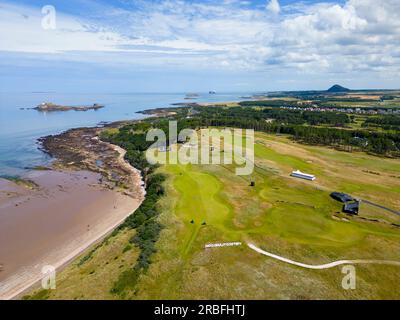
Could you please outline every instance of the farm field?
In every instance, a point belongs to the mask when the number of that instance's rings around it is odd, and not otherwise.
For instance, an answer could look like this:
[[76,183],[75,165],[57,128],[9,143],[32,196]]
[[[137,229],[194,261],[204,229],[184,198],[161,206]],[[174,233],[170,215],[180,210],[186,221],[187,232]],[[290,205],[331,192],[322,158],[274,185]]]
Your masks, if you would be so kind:
[[[118,275],[132,266],[139,251],[126,243],[134,231],[124,232],[110,238],[97,249],[88,261],[77,260],[58,275],[57,291],[41,291],[32,298],[59,299],[309,299],[400,299],[399,267],[380,265],[357,265],[357,290],[343,290],[341,284],[344,276],[340,267],[324,270],[308,270],[271,259],[249,249],[246,244],[250,242],[269,252],[308,264],[322,264],[344,259],[374,259],[400,261],[400,228],[392,224],[400,224],[400,217],[362,203],[360,217],[349,217],[341,213],[342,204],[330,198],[330,192],[339,191],[400,211],[400,161],[372,156],[362,153],[346,153],[324,147],[306,146],[294,142],[287,137],[256,133],[255,170],[252,176],[246,177],[235,176],[235,165],[166,165],[157,169],[168,176],[165,186],[166,194],[160,204],[162,213],[159,218],[164,227],[157,245],[157,252],[148,271],[140,277],[138,284],[117,295],[110,293],[112,286]],[[298,169],[318,176],[315,182],[300,180],[290,177],[290,172]],[[241,241],[243,246],[205,249],[205,244]],[[249,186],[252,180],[256,186]]]

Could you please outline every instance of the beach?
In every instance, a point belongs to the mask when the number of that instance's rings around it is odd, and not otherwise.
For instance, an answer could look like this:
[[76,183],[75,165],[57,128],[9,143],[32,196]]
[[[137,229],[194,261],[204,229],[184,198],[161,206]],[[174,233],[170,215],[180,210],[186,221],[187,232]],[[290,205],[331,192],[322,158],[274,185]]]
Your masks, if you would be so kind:
[[[75,140],[78,144],[74,150],[81,162],[63,166],[63,154],[59,153],[51,170],[34,170],[24,175],[20,181],[12,181],[0,179],[0,299],[12,299],[18,297],[42,279],[42,268],[49,265],[59,269],[88,248],[111,232],[139,207],[145,195],[142,179],[139,171],[129,165],[124,159],[125,151],[118,147],[101,142],[96,136],[98,129],[89,129],[90,133],[85,129],[73,130],[73,138],[67,134],[65,141]],[[58,147],[62,147],[62,140],[58,140]],[[116,187],[124,181],[124,188]],[[82,138],[83,131],[87,140]],[[94,167],[94,158],[98,166]],[[47,152],[52,152],[50,147]],[[98,153],[101,148],[102,154]]]

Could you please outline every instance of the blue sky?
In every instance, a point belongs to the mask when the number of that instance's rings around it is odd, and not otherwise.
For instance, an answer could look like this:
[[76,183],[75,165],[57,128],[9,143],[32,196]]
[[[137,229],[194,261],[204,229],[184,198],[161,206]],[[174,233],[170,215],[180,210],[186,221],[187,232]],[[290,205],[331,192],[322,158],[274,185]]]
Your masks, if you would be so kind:
[[[400,2],[396,0],[357,0],[329,1],[259,0],[255,1],[237,0],[206,1],[160,0],[154,1],[132,0],[96,1],[90,0],[0,1],[0,92],[11,91],[120,92],[175,92],[216,90],[221,91],[256,91],[324,89],[335,83],[354,88],[400,88]],[[41,11],[46,4],[55,7],[56,29],[44,29],[41,24],[46,14]]]

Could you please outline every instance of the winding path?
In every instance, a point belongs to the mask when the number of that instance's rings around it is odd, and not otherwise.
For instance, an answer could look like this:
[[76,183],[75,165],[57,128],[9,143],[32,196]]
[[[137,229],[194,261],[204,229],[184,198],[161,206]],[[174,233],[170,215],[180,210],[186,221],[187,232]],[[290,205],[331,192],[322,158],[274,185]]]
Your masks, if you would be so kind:
[[320,270],[333,268],[341,265],[354,264],[374,264],[387,265],[400,266],[400,261],[380,260],[345,260],[335,261],[327,264],[319,265],[310,265],[298,262],[276,255],[263,250],[254,245],[255,244],[248,243],[249,248],[261,254],[283,262],[293,265],[308,269]]

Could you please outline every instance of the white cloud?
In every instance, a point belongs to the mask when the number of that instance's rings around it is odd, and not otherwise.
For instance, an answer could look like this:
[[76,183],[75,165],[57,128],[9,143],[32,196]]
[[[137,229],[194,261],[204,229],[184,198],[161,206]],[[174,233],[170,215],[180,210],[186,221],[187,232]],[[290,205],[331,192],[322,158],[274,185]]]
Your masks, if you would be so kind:
[[278,0],[269,0],[266,6],[267,10],[275,14],[279,14],[281,10],[280,4],[279,4]]
[[0,32],[1,38],[0,47],[0,51],[10,51],[32,53],[59,53],[76,50],[85,51],[115,51],[115,45],[122,42],[121,36],[119,34],[107,31],[99,32],[91,32],[86,29],[82,23],[72,17],[57,13],[57,29],[53,30],[44,30],[41,23],[43,16],[40,10],[34,10],[30,8],[3,4],[0,8]]
[[[82,20],[58,12],[57,30],[44,30],[40,28],[41,11],[28,7],[4,4],[0,8],[0,51],[47,54],[58,54],[58,58],[109,63],[121,63],[146,67],[165,66],[185,68],[222,68],[232,70],[297,70],[310,73],[336,73],[373,72],[394,74],[400,70],[400,2],[396,0],[348,0],[344,5],[325,3],[280,7],[279,2],[274,0],[268,2],[267,9],[251,7],[244,1],[227,0],[219,3],[187,2],[176,0],[169,0],[156,4],[143,2],[140,12],[111,8],[102,11],[101,20]],[[281,13],[279,17],[271,17],[271,13]]]

